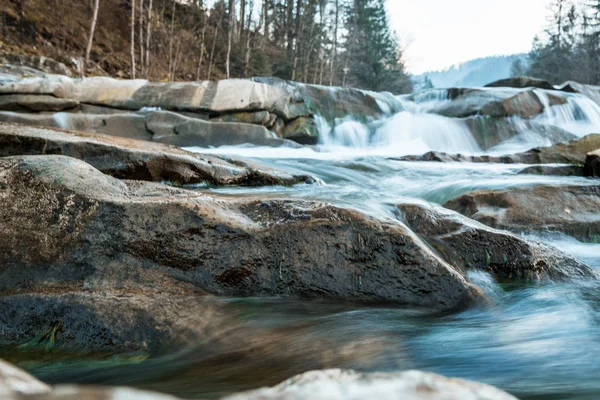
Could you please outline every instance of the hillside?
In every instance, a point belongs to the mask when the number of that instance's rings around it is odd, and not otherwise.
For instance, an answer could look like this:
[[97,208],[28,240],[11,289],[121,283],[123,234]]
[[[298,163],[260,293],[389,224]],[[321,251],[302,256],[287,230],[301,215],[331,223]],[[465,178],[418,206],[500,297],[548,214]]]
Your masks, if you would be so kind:
[[481,58],[465,62],[440,71],[434,71],[425,73],[414,77],[416,82],[422,82],[427,77],[432,83],[435,88],[461,87],[482,86],[488,83],[511,76],[511,68],[516,59],[526,60],[526,54],[517,54],[508,56],[494,56]]

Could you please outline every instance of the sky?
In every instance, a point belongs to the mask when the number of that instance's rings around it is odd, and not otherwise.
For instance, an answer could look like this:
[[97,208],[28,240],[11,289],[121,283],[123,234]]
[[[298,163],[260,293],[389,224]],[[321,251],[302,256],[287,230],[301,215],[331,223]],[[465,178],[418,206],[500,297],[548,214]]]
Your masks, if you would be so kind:
[[390,22],[406,48],[405,53],[405,61],[409,72],[415,74],[443,69],[462,62],[481,57],[496,55],[506,55],[530,51],[533,37],[542,31],[546,24],[548,0],[387,0]]

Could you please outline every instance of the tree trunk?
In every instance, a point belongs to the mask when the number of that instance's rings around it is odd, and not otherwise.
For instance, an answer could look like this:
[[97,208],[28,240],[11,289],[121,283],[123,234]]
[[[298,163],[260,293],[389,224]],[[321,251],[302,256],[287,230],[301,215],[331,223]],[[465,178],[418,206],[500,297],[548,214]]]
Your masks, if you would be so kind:
[[205,48],[205,35],[208,23],[208,16],[205,12],[204,17],[204,22],[202,30],[200,48],[200,53],[198,65],[196,75],[196,80],[199,81],[200,79],[201,68],[202,66]]
[[149,0],[148,9],[147,19],[146,24],[146,53],[144,61],[145,63],[145,76],[147,80],[149,76],[150,64],[150,40],[151,34],[152,12],[153,0]]
[[246,42],[244,56],[244,65],[243,76],[246,77],[248,76],[250,58],[251,46],[251,25],[254,6],[253,0],[250,0],[249,3],[250,9],[248,15],[247,25],[246,38],[245,36]]
[[218,25],[216,27],[214,33],[212,47],[209,62],[207,73],[207,80],[210,80],[211,76],[212,68],[214,60],[214,54],[220,26],[222,25],[223,16],[224,14],[224,10],[222,10]]
[[169,80],[172,80],[172,76],[173,72],[172,73],[173,65],[173,50],[174,30],[175,10],[176,0],[173,0],[172,4],[171,23],[171,30],[169,44],[169,67],[168,65]]
[[86,68],[88,67],[93,41],[96,26],[99,7],[99,0],[95,0],[92,20],[88,42],[85,57],[85,61],[82,70],[82,75],[85,75]]
[[240,0],[240,24],[238,34],[239,37],[242,37],[244,29],[245,24],[246,6],[246,0]]
[[338,29],[339,21],[339,0],[335,0],[335,19],[333,44],[332,49],[330,69],[330,77],[329,86],[333,86],[334,75],[335,67],[335,61],[337,50]]
[[135,51],[135,0],[131,0],[131,41],[130,45],[131,67],[131,78],[134,79],[136,78]]
[[263,8],[264,28],[264,35],[265,41],[268,41],[270,32],[269,31],[269,24],[270,20],[269,19],[268,8],[269,0],[263,0],[264,10]]
[[144,57],[145,53],[144,51],[143,28],[144,16],[143,12],[144,4],[144,0],[139,0],[139,37],[139,51],[140,55],[139,57],[140,73],[143,74],[144,62]]
[[229,8],[228,31],[228,43],[226,61],[226,77],[230,79],[230,59],[232,46],[232,42],[234,31],[235,9],[235,0],[229,0]]

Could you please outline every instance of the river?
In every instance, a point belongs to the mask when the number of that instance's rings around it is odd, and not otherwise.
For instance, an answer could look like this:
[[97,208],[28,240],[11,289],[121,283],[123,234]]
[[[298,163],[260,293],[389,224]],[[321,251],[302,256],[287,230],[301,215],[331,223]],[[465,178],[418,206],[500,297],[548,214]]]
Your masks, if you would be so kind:
[[[51,383],[76,382],[142,387],[190,398],[216,398],[221,395],[272,384],[308,369],[326,367],[354,368],[363,371],[387,371],[418,369],[492,384],[523,399],[599,399],[600,392],[600,285],[596,283],[561,283],[533,285],[497,284],[486,272],[472,271],[468,277],[493,299],[490,306],[447,315],[434,314],[423,310],[272,298],[222,299],[248,329],[276,329],[287,336],[285,349],[278,346],[267,347],[250,354],[214,354],[209,341],[146,359],[143,355],[122,356],[45,354],[40,360],[39,355],[15,354],[11,358],[43,380]],[[315,147],[293,148],[233,147],[212,149],[192,148],[195,152],[245,156],[270,166],[294,173],[310,174],[321,180],[321,184],[256,188],[235,187],[223,188],[196,187],[191,189],[228,196],[285,197],[323,201],[358,209],[383,220],[397,218],[395,205],[404,198],[417,198],[441,204],[473,189],[495,189],[542,184],[567,185],[592,185],[593,181],[584,178],[518,174],[526,165],[416,162],[397,161],[389,158],[438,150],[450,153],[483,154],[464,125],[456,120],[428,113],[429,109],[446,100],[444,91],[434,91],[414,101],[405,100],[405,110],[381,120],[364,123],[349,119],[337,122],[333,128],[322,121],[321,144]],[[574,95],[567,105],[554,107],[536,119],[538,124],[559,126],[580,137],[600,129],[600,110]],[[585,243],[553,232],[521,232],[525,237],[553,245],[600,270],[600,243]],[[549,144],[547,138],[523,127],[520,136],[485,152],[499,154],[523,151],[535,146]],[[514,119],[515,126],[524,123]]]

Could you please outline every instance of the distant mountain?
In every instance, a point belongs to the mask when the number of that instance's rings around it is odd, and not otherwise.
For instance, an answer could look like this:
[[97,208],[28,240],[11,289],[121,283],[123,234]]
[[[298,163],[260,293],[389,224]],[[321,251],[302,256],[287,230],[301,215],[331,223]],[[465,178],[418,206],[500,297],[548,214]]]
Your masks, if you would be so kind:
[[514,62],[519,59],[526,64],[526,53],[506,56],[495,56],[480,58],[462,63],[440,71],[434,71],[415,76],[413,78],[416,90],[421,89],[427,78],[435,88],[464,87],[483,86],[497,80],[511,77],[511,68]]

